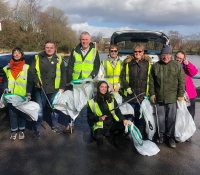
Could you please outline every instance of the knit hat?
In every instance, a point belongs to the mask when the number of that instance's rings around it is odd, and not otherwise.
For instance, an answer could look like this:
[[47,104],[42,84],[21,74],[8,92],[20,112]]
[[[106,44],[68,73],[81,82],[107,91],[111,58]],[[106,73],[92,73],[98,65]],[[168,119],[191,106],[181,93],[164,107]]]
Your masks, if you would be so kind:
[[170,46],[168,45],[163,45],[163,47],[161,51],[161,54],[172,54],[172,50]]

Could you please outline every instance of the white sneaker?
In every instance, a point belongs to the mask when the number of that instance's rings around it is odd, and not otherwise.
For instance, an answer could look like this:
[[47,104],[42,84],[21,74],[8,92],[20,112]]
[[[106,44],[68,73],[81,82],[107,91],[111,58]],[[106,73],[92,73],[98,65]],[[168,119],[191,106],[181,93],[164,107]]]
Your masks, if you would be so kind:
[[11,134],[10,139],[14,141],[15,139],[16,141],[17,136],[17,132],[11,132]]
[[19,140],[23,140],[25,137],[24,132],[23,131],[19,131]]

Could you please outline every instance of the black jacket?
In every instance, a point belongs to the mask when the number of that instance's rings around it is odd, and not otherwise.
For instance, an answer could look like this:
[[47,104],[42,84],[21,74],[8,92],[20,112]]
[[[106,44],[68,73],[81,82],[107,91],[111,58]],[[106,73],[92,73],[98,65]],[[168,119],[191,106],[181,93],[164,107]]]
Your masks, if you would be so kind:
[[[40,68],[41,76],[43,87],[45,91],[47,94],[54,93],[58,91],[58,89],[55,89],[56,68],[56,64],[58,61],[58,57],[55,53],[53,56],[51,60],[52,61],[49,61],[47,56],[45,52],[44,51],[38,54],[39,58],[39,64]],[[60,85],[59,89],[65,89],[66,83],[66,69],[64,65],[64,63],[62,60],[61,67],[61,78]],[[37,75],[35,67],[36,65],[35,58],[31,65],[31,71],[33,75],[34,83],[36,84],[39,82],[38,75]]]
[[[147,85],[148,71],[149,62],[145,59],[143,59],[138,62],[135,61],[135,59],[131,59],[131,61],[129,62],[124,62],[122,71],[121,72],[120,79],[121,85],[124,89],[131,88],[134,92],[137,95],[141,93],[146,92]],[[129,84],[126,80],[126,67],[127,63],[129,67]]]
[[[67,83],[70,83],[71,79],[72,81],[72,76],[74,68],[74,65],[75,59],[73,55],[74,50],[78,53],[80,53],[82,55],[81,51],[81,44],[80,44],[76,46],[77,47],[72,50],[71,55],[69,59],[67,73]],[[96,56],[94,62],[94,68],[90,75],[92,77],[98,76],[97,75],[99,71],[100,64],[100,60],[98,51],[97,50]],[[90,47],[88,52],[84,57],[82,56],[82,57],[83,61],[87,55],[92,48],[94,48],[94,44],[92,43],[90,43]],[[81,78],[82,78],[80,74],[79,80]]]

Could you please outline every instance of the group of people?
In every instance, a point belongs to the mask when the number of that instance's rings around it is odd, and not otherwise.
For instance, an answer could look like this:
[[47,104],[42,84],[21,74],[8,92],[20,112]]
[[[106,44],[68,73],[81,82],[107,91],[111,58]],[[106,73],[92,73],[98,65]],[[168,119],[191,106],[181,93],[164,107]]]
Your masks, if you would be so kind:
[[[133,55],[128,56],[124,61],[120,60],[118,53],[119,49],[117,45],[110,45],[108,58],[100,62],[99,54],[91,40],[89,32],[82,32],[80,36],[80,44],[73,49],[70,56],[67,69],[61,57],[56,54],[56,44],[51,41],[45,43],[44,51],[35,56],[34,60],[30,66],[25,63],[23,51],[19,48],[13,49],[11,62],[3,69],[6,75],[4,81],[5,93],[13,93],[19,95],[25,96],[30,100],[32,99],[39,104],[40,108],[37,122],[33,122],[34,135],[35,139],[40,137],[40,131],[41,123],[44,117],[46,106],[50,101],[51,104],[58,90],[62,93],[69,88],[70,84],[73,80],[89,78],[98,78],[96,95],[92,99],[88,99],[87,115],[88,123],[91,129],[91,136],[99,144],[103,144],[103,137],[114,137],[124,133],[124,127],[132,122],[138,127],[144,139],[147,139],[145,128],[146,123],[143,117],[140,117],[140,103],[144,100],[145,96],[149,96],[151,102],[157,108],[159,131],[157,139],[157,143],[163,143],[166,137],[170,147],[175,148],[176,144],[174,135],[176,114],[177,106],[176,102],[184,100],[185,93],[190,101],[190,105],[188,109],[194,119],[195,113],[195,99],[197,95],[191,77],[197,74],[198,70],[192,63],[188,61],[183,51],[178,51],[175,55],[175,60],[172,59],[172,50],[169,45],[164,45],[161,51],[160,61],[152,64],[150,57],[144,53],[145,49],[143,45],[137,44],[133,49]],[[12,104],[8,104],[11,129],[11,134],[10,139],[14,140],[18,137],[20,139],[24,139],[24,132],[26,120],[24,114],[15,108]],[[127,115],[122,115],[115,98],[113,93],[118,93],[125,99],[134,99],[128,102],[134,110],[135,116]],[[57,133],[61,133],[62,131],[58,123],[58,114],[56,110],[51,111],[52,130]],[[103,73],[99,77],[99,72]]]

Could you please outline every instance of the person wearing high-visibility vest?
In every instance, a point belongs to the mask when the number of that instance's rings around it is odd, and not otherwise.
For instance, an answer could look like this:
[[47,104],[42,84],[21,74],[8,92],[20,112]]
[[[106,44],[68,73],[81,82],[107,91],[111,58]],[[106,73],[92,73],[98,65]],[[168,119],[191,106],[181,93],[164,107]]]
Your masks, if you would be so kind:
[[[4,93],[10,93],[21,96],[28,97],[28,99],[31,99],[32,84],[33,86],[31,73],[29,70],[29,65],[25,64],[25,61],[24,54],[21,48],[15,47],[12,51],[12,58],[7,66],[6,65],[3,69],[5,73],[4,80],[3,79],[4,84],[3,85],[5,90]],[[26,114],[20,111],[13,106],[12,103],[8,103],[8,114],[9,114],[11,130],[11,134],[10,139],[12,140],[16,140],[18,134],[18,138],[21,140],[25,138],[24,129],[25,131],[26,118]]]
[[80,36],[80,44],[79,44],[72,50],[71,55],[69,59],[68,66],[67,78],[67,82],[69,83],[73,80],[75,80],[83,78],[94,78],[98,73],[100,65],[100,61],[99,54],[95,46],[91,41],[91,37],[89,33],[87,32],[82,32]]
[[[45,49],[37,55],[35,55],[35,59],[32,63],[31,66],[31,70],[33,73],[34,82],[36,87],[34,89],[34,94],[35,100],[40,106],[39,114],[38,117],[38,121],[33,124],[34,132],[34,137],[38,139],[40,136],[40,131],[41,123],[43,119],[45,112],[46,104],[48,104],[48,100],[51,104],[52,103],[55,96],[58,91],[64,92],[65,87],[66,83],[66,69],[63,62],[61,57],[60,56],[56,54],[56,46],[55,42],[51,41],[47,41],[45,44]],[[53,131],[57,133],[61,133],[62,131],[59,126],[58,121],[58,115],[56,111],[51,111],[52,128],[52,132]]]
[[116,101],[113,96],[109,93],[108,89],[108,85],[106,81],[99,81],[97,85],[97,95],[92,99],[88,101],[88,105],[87,114],[88,122],[91,128],[93,138],[96,140],[98,145],[101,145],[103,142],[103,138],[104,136],[109,137],[109,136],[113,137],[119,134],[123,134],[124,130],[124,126],[129,124],[131,123],[130,121],[125,119],[121,112],[119,108],[112,110],[118,105]]
[[111,45],[109,48],[109,54],[107,59],[102,61],[102,67],[101,65],[102,71],[102,77],[98,77],[103,80],[104,79],[108,82],[109,88],[112,92],[118,92],[120,88],[120,75],[122,68],[122,62],[119,58],[118,55],[118,46],[116,45]]
[[139,94],[144,93],[143,95],[137,98],[130,102],[129,102],[132,106],[133,107],[135,112],[135,116],[132,118],[130,118],[138,128],[140,131],[144,139],[146,138],[145,125],[145,121],[143,117],[140,120],[140,104],[144,98],[144,96],[148,96],[149,84],[149,78],[151,66],[151,58],[148,56],[144,54],[144,46],[140,44],[137,44],[133,49],[133,55],[129,56],[124,60],[123,67],[120,77],[121,86],[123,87],[124,91],[124,95],[129,98],[131,98]]

